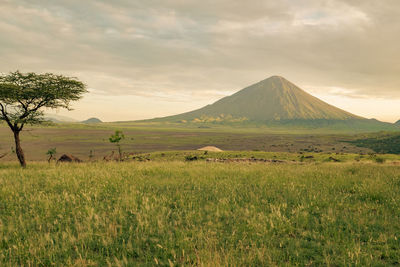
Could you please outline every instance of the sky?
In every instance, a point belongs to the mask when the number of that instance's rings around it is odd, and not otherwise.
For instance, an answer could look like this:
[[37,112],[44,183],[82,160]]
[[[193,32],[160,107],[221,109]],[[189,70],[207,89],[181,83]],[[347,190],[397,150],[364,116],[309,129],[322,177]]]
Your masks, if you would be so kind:
[[306,91],[338,107],[361,116],[392,122],[400,120],[400,0],[246,0],[115,0],[111,1],[93,0],[0,0],[0,72],[7,73],[13,71],[45,73],[49,72],[76,77],[88,85],[89,92],[78,102],[73,104],[74,111],[57,110],[56,113],[81,120],[96,116],[104,121],[136,120],[176,114],[199,108],[273,75],[283,76]]

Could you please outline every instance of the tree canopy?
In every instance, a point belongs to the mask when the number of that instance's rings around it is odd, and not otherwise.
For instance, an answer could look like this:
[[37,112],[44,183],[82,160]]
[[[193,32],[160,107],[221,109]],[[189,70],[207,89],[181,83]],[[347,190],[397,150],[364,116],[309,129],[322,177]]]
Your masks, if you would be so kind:
[[44,74],[26,73],[26,74],[16,71],[8,74],[0,76],[0,119],[5,120],[10,127],[21,130],[25,123],[33,124],[43,122],[43,110],[40,108],[63,108],[70,109],[70,102],[81,99],[83,93],[87,92],[86,87],[82,82],[74,78],[48,73]]

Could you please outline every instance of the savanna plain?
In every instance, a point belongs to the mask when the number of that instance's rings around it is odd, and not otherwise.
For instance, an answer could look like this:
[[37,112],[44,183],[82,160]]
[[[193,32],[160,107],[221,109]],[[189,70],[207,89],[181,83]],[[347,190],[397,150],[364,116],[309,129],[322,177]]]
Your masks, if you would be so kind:
[[[350,142],[359,137],[343,134],[327,134],[308,139],[300,133],[296,134],[271,133],[266,135],[256,131],[243,131],[227,135],[212,133],[212,129],[186,130],[152,129],[131,129],[137,135],[127,139],[125,148],[128,152],[139,137],[148,141],[149,147],[140,152],[129,154],[124,162],[103,161],[100,155],[91,160],[85,158],[84,163],[46,163],[44,154],[35,151],[34,147],[49,139],[40,134],[25,134],[26,151],[33,156],[26,169],[20,168],[15,161],[3,158],[0,165],[0,266],[49,266],[56,265],[79,266],[254,266],[387,266],[400,264],[400,156],[393,154],[376,154],[369,148],[359,147]],[[195,151],[196,146],[210,143],[222,146],[235,143],[235,138],[248,141],[253,151],[240,149],[222,152]],[[76,145],[70,147],[83,155],[96,144],[84,145],[94,140],[100,144],[110,129],[99,127],[98,135],[88,134],[93,138],[76,138]],[[62,129],[55,127],[32,128],[33,133],[50,133]],[[69,131],[80,131],[81,135],[94,130],[85,126],[69,127]],[[112,145],[105,142],[95,151],[100,151],[113,150]],[[169,145],[174,138],[182,147],[181,151]],[[195,132],[199,133],[198,143],[189,146]]]

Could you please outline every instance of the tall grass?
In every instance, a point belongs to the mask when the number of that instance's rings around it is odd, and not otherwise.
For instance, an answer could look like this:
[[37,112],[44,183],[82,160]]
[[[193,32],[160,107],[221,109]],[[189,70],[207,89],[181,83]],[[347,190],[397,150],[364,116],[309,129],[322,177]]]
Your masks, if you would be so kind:
[[132,162],[128,163],[106,163],[51,165],[40,163],[31,164],[25,171],[12,163],[0,165],[0,265],[48,266],[53,265],[99,266],[194,265],[216,266],[223,265],[301,265],[400,265],[400,167],[386,164],[366,163],[267,164],[187,162]]

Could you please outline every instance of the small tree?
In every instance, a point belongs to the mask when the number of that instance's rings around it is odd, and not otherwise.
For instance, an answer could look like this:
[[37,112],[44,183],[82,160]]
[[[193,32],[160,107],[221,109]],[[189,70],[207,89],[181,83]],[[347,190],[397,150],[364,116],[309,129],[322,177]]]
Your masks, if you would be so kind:
[[118,148],[119,156],[119,161],[123,160],[122,159],[122,153],[121,148],[120,141],[125,138],[125,137],[122,131],[116,130],[114,134],[109,137],[109,141],[112,143],[116,144],[117,148]]
[[46,154],[48,157],[48,163],[50,163],[50,162],[54,157],[57,152],[56,153],[56,148],[50,148],[46,153]]
[[89,160],[92,161],[94,157],[94,151],[92,150],[90,150],[89,155]]
[[44,74],[28,73],[24,74],[17,71],[6,74],[0,74],[0,120],[4,120],[12,131],[14,135],[16,154],[21,166],[25,168],[26,164],[24,153],[21,147],[20,134],[26,124],[39,124],[43,122],[43,109],[48,108],[52,109],[59,108],[65,108],[70,110],[70,102],[78,100],[82,97],[83,93],[87,92],[85,84],[74,78],[48,73]]

